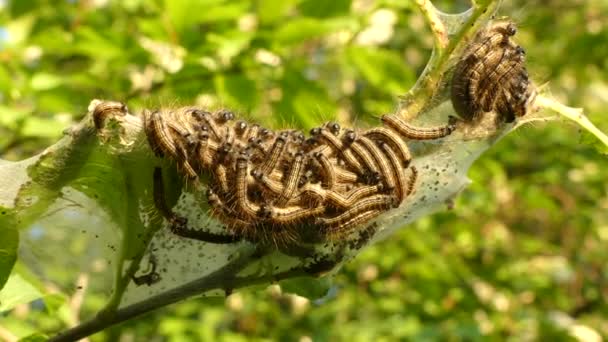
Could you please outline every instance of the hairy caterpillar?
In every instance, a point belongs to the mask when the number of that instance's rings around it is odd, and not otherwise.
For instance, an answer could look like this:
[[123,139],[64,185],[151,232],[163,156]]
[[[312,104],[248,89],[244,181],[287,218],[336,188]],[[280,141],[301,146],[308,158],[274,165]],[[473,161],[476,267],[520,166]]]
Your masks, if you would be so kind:
[[138,286],[145,285],[143,284],[150,286],[156,283],[161,279],[159,274],[157,271],[157,261],[155,255],[150,253],[149,258],[149,262],[150,266],[148,271],[144,274],[137,276],[133,275],[132,278],[133,282]]
[[506,21],[496,23],[479,32],[465,50],[456,66],[452,77],[451,98],[455,111],[466,121],[473,122],[481,118],[485,112],[495,111],[498,115],[497,119],[506,122],[512,122],[518,117],[525,115],[528,107],[535,97],[534,87],[529,80],[527,71],[524,64],[525,60],[525,51],[510,38],[516,34],[516,27],[512,22]]
[[122,116],[126,115],[128,111],[127,106],[123,103],[115,101],[101,101],[95,100],[93,103],[97,102],[93,110],[93,122],[96,129],[98,130],[102,129],[106,118],[113,115]]
[[235,121],[232,112],[224,110],[210,112],[191,107],[156,111],[144,111],[144,127],[149,144],[156,155],[172,160],[185,178],[196,181],[203,175],[207,175],[207,199],[213,215],[225,225],[226,231],[220,234],[202,231],[188,226],[187,220],[174,214],[165,202],[164,186],[160,167],[154,170],[154,203],[158,210],[169,223],[172,233],[185,237],[215,243],[229,243],[245,240],[281,248],[323,241],[341,241],[363,225],[387,210],[400,205],[415,188],[417,171],[409,165],[412,157],[406,143],[408,139],[437,139],[449,135],[455,127],[451,123],[442,127],[424,128],[415,127],[394,115],[383,116],[384,126],[358,132],[342,129],[335,123],[328,123],[312,130],[309,138],[299,131],[291,130],[274,131],[243,121]]

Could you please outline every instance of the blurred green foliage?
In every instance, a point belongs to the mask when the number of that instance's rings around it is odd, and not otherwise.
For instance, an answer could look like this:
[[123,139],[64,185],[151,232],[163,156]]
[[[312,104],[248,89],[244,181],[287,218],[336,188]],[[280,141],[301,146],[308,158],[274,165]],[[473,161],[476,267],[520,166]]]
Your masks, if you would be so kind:
[[[237,293],[224,300],[193,300],[164,309],[96,335],[93,340],[241,341],[248,340],[319,341],[463,340],[597,340],[608,337],[608,159],[581,142],[588,138],[566,123],[552,123],[521,129],[485,154],[470,171],[471,185],[458,199],[453,210],[422,219],[390,239],[367,250],[336,276],[336,293],[320,303],[284,293],[278,287]],[[0,2],[0,157],[14,161],[32,155],[57,139],[65,128],[83,116],[91,98],[125,101],[132,110],[185,103],[209,106],[227,106],[266,125],[309,128],[332,117],[345,124],[373,125],[376,117],[395,108],[396,97],[412,86],[431,53],[432,39],[412,0],[200,0],[32,0]],[[608,0],[519,0],[506,2],[500,13],[514,18],[520,29],[516,39],[526,48],[530,71],[538,85],[548,81],[551,94],[572,106],[581,106],[602,131],[608,131]],[[64,329],[75,313],[34,303],[0,316],[0,332],[18,336]],[[466,1],[437,1],[438,8],[449,13],[467,9]],[[97,311],[104,302],[91,297],[81,309],[85,312]]]

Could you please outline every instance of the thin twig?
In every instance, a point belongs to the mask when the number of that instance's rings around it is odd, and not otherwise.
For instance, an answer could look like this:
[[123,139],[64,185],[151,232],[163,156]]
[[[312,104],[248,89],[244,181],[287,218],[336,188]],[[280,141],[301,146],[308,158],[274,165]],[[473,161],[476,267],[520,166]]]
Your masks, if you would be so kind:
[[433,5],[431,1],[427,0],[416,0],[415,3],[422,13],[430,28],[433,35],[435,52],[440,52],[445,49],[448,44],[448,36],[446,28],[442,21],[437,14],[437,9]]
[[245,254],[218,270],[212,273],[188,283],[126,307],[119,309],[114,312],[99,314],[94,318],[75,327],[67,330],[51,338],[49,341],[54,342],[60,342],[75,341],[103,330],[111,326],[128,320],[168,305],[175,303],[191,296],[207,292],[216,289],[225,289],[230,287],[234,282],[236,274],[251,262],[251,252]]
[[186,298],[213,290],[223,289],[228,293],[235,289],[261,284],[267,284],[281,280],[311,275],[304,267],[298,267],[281,273],[258,276],[237,277],[236,275],[250,264],[253,250],[247,252],[224,267],[208,275],[145,300],[117,310],[110,316],[98,315],[93,319],[61,333],[51,338],[48,342],[62,342],[75,341],[103,330],[109,327],[155,310],[162,307],[178,302]]
[[70,316],[69,315],[70,325],[75,326],[79,324],[80,320],[80,310],[85,296],[86,290],[88,286],[89,280],[89,275],[86,273],[80,273],[77,279],[76,284],[78,290],[74,294],[69,300],[68,304]]
[[[124,274],[118,273],[114,291],[110,299],[104,308],[99,312],[103,315],[108,315],[116,310],[120,303],[123,295],[136,272],[139,270],[140,264],[144,256],[148,246],[153,237],[155,232],[159,230],[163,225],[159,224],[154,229],[150,229],[142,238],[142,246],[143,246],[133,258],[129,266]],[[123,246],[122,253],[126,253],[126,249]],[[122,267],[118,267],[118,272],[121,272]],[[124,256],[120,260],[125,260]]]
[[608,136],[597,128],[583,113],[582,108],[575,108],[564,105],[559,102],[539,94],[534,103],[541,108],[549,109],[575,122],[580,126],[592,134],[608,148]]

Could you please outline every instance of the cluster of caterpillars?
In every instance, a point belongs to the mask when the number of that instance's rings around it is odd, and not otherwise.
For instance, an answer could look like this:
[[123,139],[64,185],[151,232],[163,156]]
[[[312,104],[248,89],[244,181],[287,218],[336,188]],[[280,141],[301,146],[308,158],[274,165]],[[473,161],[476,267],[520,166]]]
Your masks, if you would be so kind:
[[511,39],[516,33],[516,26],[511,21],[500,21],[489,25],[478,33],[467,47],[455,68],[452,80],[451,95],[454,108],[461,117],[468,121],[476,122],[488,112],[496,112],[498,121],[507,122],[512,122],[517,118],[523,116],[528,110],[530,103],[534,101],[536,93],[535,88],[530,81],[525,66],[525,50]]
[[406,143],[408,139],[428,140],[445,137],[453,131],[454,125],[450,123],[440,127],[420,128],[411,125],[396,115],[385,115],[382,119],[384,125],[364,131],[343,129],[336,123],[327,123],[311,130],[309,138],[299,131],[291,130],[274,131],[243,121],[235,121],[233,113],[226,110],[210,112],[198,108],[186,107],[144,113],[145,130],[149,143],[156,154],[174,161],[183,175],[192,182],[197,182],[203,174],[207,180],[207,197],[213,215],[226,225],[225,234],[215,234],[187,226],[187,221],[174,214],[164,202],[162,176],[159,168],[155,172],[155,204],[169,221],[172,231],[178,235],[215,243],[229,243],[243,239],[258,243],[280,246],[321,241],[339,241],[355,231],[358,227],[390,209],[397,207],[414,191],[418,173],[410,164],[412,157]]
[[[422,128],[413,126],[397,115],[382,116],[383,125],[363,131],[341,128],[338,124],[330,122],[311,130],[309,138],[296,129],[275,131],[241,120],[235,121],[232,111],[222,110],[211,112],[199,108],[185,107],[144,112],[145,134],[154,153],[177,164],[180,173],[193,184],[198,184],[201,177],[206,179],[207,199],[213,215],[226,226],[225,233],[209,232],[188,226],[187,220],[176,215],[166,203],[161,168],[154,170],[154,204],[169,222],[172,231],[181,236],[216,243],[229,243],[244,240],[267,245],[284,246],[321,241],[340,241],[385,211],[397,207],[415,191],[418,172],[410,163],[412,158],[406,141],[438,139],[449,135],[455,128],[454,121],[439,127]],[[524,65],[524,50],[511,40],[516,30],[512,22],[500,22],[480,31],[467,47],[455,68],[452,80],[452,101],[455,109],[465,121],[475,122],[487,112],[496,112],[500,121],[511,122],[526,113],[535,93]],[[99,129],[108,113],[126,113],[126,106],[116,102],[101,102],[94,110],[94,124]]]
[[[207,199],[213,215],[226,226],[225,232],[211,232],[188,226],[187,220],[175,214],[166,202],[161,167],[156,167],[153,173],[153,195],[156,208],[168,222],[172,232],[180,236],[213,243],[230,243],[245,240],[264,245],[273,245],[283,250],[322,241],[341,242],[357,231],[369,237],[368,223],[382,213],[401,204],[415,191],[419,172],[411,165],[412,157],[406,141],[440,139],[452,133],[456,126],[452,119],[445,126],[426,128],[415,127],[397,115],[384,115],[381,126],[362,131],[341,128],[338,124],[330,122],[311,130],[309,137],[296,130],[273,131],[245,121],[235,121],[232,111],[222,110],[211,112],[198,108],[185,107],[143,112],[146,137],[155,154],[176,164],[180,174],[199,189],[201,176],[206,179]],[[454,69],[451,85],[451,99],[455,110],[465,122],[475,124],[489,112],[495,112],[498,122],[512,122],[526,113],[536,94],[524,65],[525,51],[510,39],[517,32],[512,22],[498,22],[480,31],[466,48]],[[93,121],[97,129],[102,129],[106,117],[126,115],[126,106],[120,102],[102,101],[93,109]],[[137,284],[158,282],[154,259],[151,274],[133,278]],[[331,268],[335,263],[321,264],[322,268]]]

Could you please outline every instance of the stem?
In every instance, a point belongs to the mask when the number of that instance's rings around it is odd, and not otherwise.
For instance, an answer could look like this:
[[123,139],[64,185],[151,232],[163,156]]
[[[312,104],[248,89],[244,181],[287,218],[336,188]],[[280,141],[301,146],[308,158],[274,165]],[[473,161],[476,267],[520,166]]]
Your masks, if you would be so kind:
[[[428,104],[434,97],[435,92],[440,88],[439,86],[445,73],[449,66],[448,61],[458,46],[464,42],[464,38],[472,32],[477,32],[480,25],[485,24],[486,20],[480,20],[492,16],[500,4],[500,0],[495,0],[482,4],[478,4],[473,7],[471,15],[461,28],[449,41],[445,48],[439,49],[434,49],[433,54],[422,74],[412,89],[402,99],[402,103],[399,111],[400,115],[407,118],[418,115]],[[428,6],[422,7],[423,4],[418,5],[425,15],[426,20],[432,25],[431,20],[441,20],[434,14],[436,9],[432,8],[432,16],[426,14],[425,12],[430,10]],[[435,31],[432,29],[435,36]]]
[[608,148],[608,136],[597,128],[583,113],[582,108],[575,108],[564,105],[559,102],[541,95],[538,95],[535,102],[539,107],[549,109],[575,122],[580,126],[592,134]]
[[152,297],[140,302],[115,311],[111,316],[98,315],[94,318],[77,326],[67,330],[51,338],[48,342],[62,342],[75,341],[101,331],[109,327],[155,310],[162,307],[178,302],[189,297],[213,290],[222,289],[228,293],[235,289],[256,285],[269,283],[291,278],[311,275],[304,267],[298,267],[284,272],[256,277],[255,276],[237,277],[236,275],[250,264],[253,250],[250,250],[224,267],[212,273],[188,283]]
[[[117,280],[114,292],[107,304],[99,313],[99,315],[111,315],[120,304],[123,295],[135,274],[139,269],[141,261],[143,258],[154,235],[162,227],[161,223],[154,225],[153,224],[144,236],[142,240],[143,241],[141,249],[130,262],[131,262],[128,268],[124,274],[121,273],[122,267],[118,267]],[[121,252],[121,266],[125,259],[125,248],[123,245]]]
[[415,3],[422,13],[426,21],[432,32],[434,41],[434,49],[438,52],[442,50],[447,46],[448,42],[448,35],[445,26],[441,20],[437,15],[437,10],[429,0],[416,0]]
[[251,252],[245,254],[218,270],[205,276],[142,301],[120,309],[108,314],[99,314],[92,319],[67,330],[49,339],[50,342],[60,342],[75,341],[103,330],[111,326],[128,320],[141,315],[182,300],[188,297],[216,289],[232,289],[231,285],[235,283],[235,275],[245,267],[250,260]]
[[100,311],[98,315],[102,316],[111,315],[115,312],[117,307],[119,306],[125,291],[131,281],[132,277],[138,270],[146,250],[144,247],[135,257],[131,262],[125,274],[120,273],[121,268],[118,268],[119,272],[118,271],[117,276],[118,280],[115,285],[115,289],[110,299],[104,308]]

